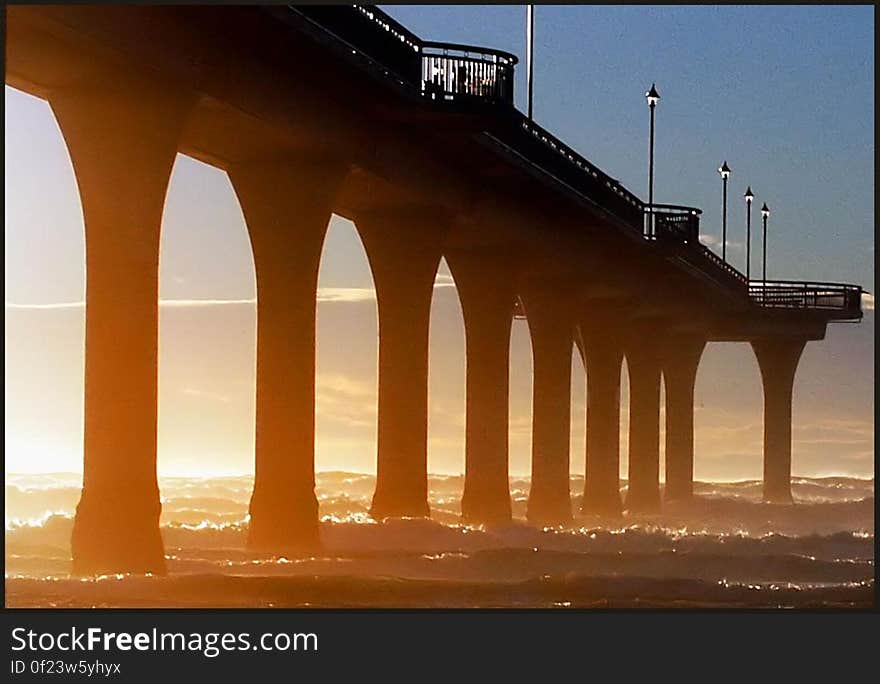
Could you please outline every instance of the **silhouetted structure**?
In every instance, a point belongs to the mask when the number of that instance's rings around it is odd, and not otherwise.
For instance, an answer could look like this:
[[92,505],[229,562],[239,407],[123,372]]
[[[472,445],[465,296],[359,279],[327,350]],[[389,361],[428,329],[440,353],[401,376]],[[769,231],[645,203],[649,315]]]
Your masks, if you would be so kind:
[[511,517],[507,477],[507,377],[510,325],[515,308],[527,315],[534,353],[533,463],[528,518],[542,524],[563,522],[571,516],[569,485],[569,367],[573,340],[583,352],[588,378],[585,511],[620,514],[618,429],[620,368],[625,354],[631,381],[629,509],[659,508],[659,386],[666,377],[667,497],[689,498],[693,480],[693,387],[701,351],[708,340],[738,340],[752,343],[760,365],[765,395],[765,499],[790,501],[791,395],[796,363],[807,340],[822,340],[828,320],[861,318],[859,286],[781,282],[755,284],[699,243],[699,209],[654,204],[653,230],[646,231],[646,204],[512,106],[515,56],[495,50],[423,41],[382,12],[372,7],[7,7],[7,83],[49,100],[70,151],[83,204],[87,252],[84,486],[73,533],[74,570],[83,573],[164,570],[156,473],[157,305],[159,235],[164,196],[174,158],[179,151],[228,171],[246,218],[254,252],[258,300],[256,465],[248,544],[255,549],[286,552],[320,544],[314,485],[315,299],[319,256],[331,211],[356,221],[376,283],[380,329],[378,473],[373,509],[375,516],[428,515],[426,466],[428,329],[432,285],[440,257],[446,255],[459,288],[468,341],[465,518],[494,523]]

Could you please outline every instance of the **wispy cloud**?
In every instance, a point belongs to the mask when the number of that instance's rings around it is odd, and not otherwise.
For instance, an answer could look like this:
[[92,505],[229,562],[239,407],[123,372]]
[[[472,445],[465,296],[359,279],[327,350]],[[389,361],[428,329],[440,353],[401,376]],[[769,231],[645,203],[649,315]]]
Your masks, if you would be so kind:
[[257,303],[255,298],[247,299],[164,299],[159,301],[159,306],[167,308],[181,308],[202,307],[215,306],[238,305],[253,305]]
[[327,302],[352,303],[368,301],[375,301],[376,297],[375,289],[369,288],[338,288],[331,287],[327,288],[319,288],[317,294],[317,302]]
[[869,448],[874,439],[874,427],[873,422],[865,421],[825,419],[820,419],[804,424],[793,424],[793,442],[801,444],[836,444],[842,446],[864,445]]
[[[721,238],[713,235],[705,234],[700,234],[699,239],[702,244],[709,247],[721,249]],[[744,251],[745,246],[743,242],[729,239],[728,238],[727,245],[728,250],[737,251]]]
[[519,415],[509,417],[509,429],[511,436],[523,436],[530,437],[532,428],[532,415]]
[[720,246],[721,240],[713,235],[703,234],[699,234],[699,241],[703,244],[709,247],[713,247]]
[[[236,305],[254,305],[257,301],[253,298],[248,299],[165,299],[159,300],[159,307],[176,308],[199,307]],[[59,310],[84,308],[84,301],[76,301],[74,302],[34,303],[25,303],[5,302],[5,308],[13,310]]]
[[181,389],[181,393],[190,396],[217,401],[223,403],[228,403],[232,400],[230,397],[224,394],[203,390],[188,386]]
[[[341,302],[352,303],[376,300],[376,291],[372,288],[360,288],[326,287],[317,289],[317,302]],[[219,306],[256,305],[256,298],[231,298],[229,299],[159,299],[159,306],[169,308],[208,307]],[[59,310],[83,308],[85,304],[83,300],[77,301],[42,303],[33,303],[5,302],[5,308],[11,310]],[[435,289],[454,288],[454,282],[451,276],[447,274],[438,273],[434,286]]]
[[36,303],[21,303],[5,302],[5,308],[13,310],[53,310],[74,309],[84,307],[84,302],[81,301],[77,302]]
[[377,390],[374,384],[342,374],[329,374],[317,373],[316,378],[316,411],[319,421],[329,421],[336,425],[341,425],[357,429],[371,429],[375,424],[377,409]]
[[316,387],[318,391],[324,391],[333,396],[349,399],[375,398],[377,391],[375,383],[369,383],[357,378],[338,373],[332,374],[317,373],[316,378]]

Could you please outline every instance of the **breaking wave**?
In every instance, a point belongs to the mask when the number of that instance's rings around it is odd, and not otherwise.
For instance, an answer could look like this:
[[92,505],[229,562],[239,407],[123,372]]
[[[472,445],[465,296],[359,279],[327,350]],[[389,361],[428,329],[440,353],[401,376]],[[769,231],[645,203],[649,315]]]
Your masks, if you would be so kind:
[[[165,478],[160,481],[163,501],[162,530],[170,573],[165,577],[117,577],[83,580],[70,578],[70,534],[81,482],[78,474],[6,475],[6,605],[305,606],[674,606],[872,606],[874,587],[874,480],[840,477],[794,479],[794,506],[761,503],[761,482],[696,483],[694,502],[666,506],[662,514],[629,516],[613,521],[578,514],[568,526],[540,529],[523,523],[529,482],[521,477],[510,480],[515,522],[491,528],[460,523],[461,476],[431,476],[429,485],[432,519],[402,519],[376,522],[367,514],[375,478],[357,473],[328,472],[316,477],[324,548],[319,555],[287,558],[256,554],[245,551],[251,477]],[[583,478],[573,477],[573,510],[579,510]]]

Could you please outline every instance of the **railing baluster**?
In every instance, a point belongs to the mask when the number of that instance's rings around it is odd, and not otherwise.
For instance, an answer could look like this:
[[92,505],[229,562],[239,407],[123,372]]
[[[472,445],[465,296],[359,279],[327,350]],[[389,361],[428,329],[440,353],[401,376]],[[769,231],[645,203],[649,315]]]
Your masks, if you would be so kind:
[[771,308],[808,309],[840,312],[845,317],[857,317],[861,315],[861,288],[856,286],[828,283],[794,282],[790,281],[768,281],[750,284],[749,293],[752,300],[756,305]]
[[[439,63],[440,75],[432,92],[448,100],[460,97],[468,97],[513,105],[512,76],[516,60],[514,56],[495,51],[452,44],[424,42],[420,47],[423,63]],[[433,74],[423,74],[423,79],[434,81]]]

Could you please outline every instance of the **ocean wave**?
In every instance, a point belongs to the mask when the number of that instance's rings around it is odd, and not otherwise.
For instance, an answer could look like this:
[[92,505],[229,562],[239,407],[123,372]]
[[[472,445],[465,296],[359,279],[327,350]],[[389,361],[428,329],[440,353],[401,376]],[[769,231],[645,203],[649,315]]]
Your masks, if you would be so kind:
[[[252,476],[241,475],[221,477],[164,477],[159,479],[164,521],[175,521],[175,514],[182,511],[210,513],[216,515],[240,515],[246,511],[252,490]],[[38,518],[48,511],[73,513],[80,496],[82,476],[68,472],[42,475],[6,474],[6,520]],[[349,513],[360,513],[368,511],[376,480],[372,475],[337,471],[316,473],[316,493],[323,515],[341,517]],[[827,477],[823,478],[793,478],[792,489],[795,502],[801,504],[842,504],[874,499],[874,479]],[[737,505],[750,503],[762,506],[762,482],[756,480],[724,483],[694,482],[695,504],[710,514],[715,510],[728,517]],[[433,513],[443,517],[459,516],[463,480],[462,476],[432,475],[429,479],[429,501]],[[512,477],[510,482],[511,496],[515,517],[524,517],[530,484],[528,478]],[[574,475],[570,484],[574,509],[579,510],[584,477]],[[626,481],[621,480],[620,491],[625,496]],[[801,517],[802,509],[798,509],[796,517]]]
[[[249,552],[246,547],[250,477],[163,479],[161,531],[166,549],[169,576],[149,585],[144,578],[125,577],[120,580],[130,593],[149,588],[157,605],[195,605],[202,601],[222,606],[227,599],[209,592],[181,598],[192,577],[210,577],[212,585],[223,585],[222,577],[237,578],[248,605],[373,605],[369,592],[388,591],[384,605],[408,605],[419,592],[402,589],[422,582],[423,605],[447,599],[446,605],[599,605],[664,604],[695,601],[701,587],[704,605],[859,605],[874,586],[874,481],[851,478],[796,479],[793,483],[797,504],[785,506],[760,503],[760,482],[698,483],[693,502],[667,505],[661,514],[607,519],[576,515],[569,525],[538,529],[519,519],[503,526],[463,525],[457,506],[463,479],[457,476],[431,477],[432,519],[373,520],[368,513],[374,478],[354,473],[320,473],[317,482],[323,547],[319,554],[283,557]],[[8,605],[29,605],[42,590],[45,604],[75,605],[80,600],[92,605],[129,605],[105,584],[70,579],[70,538],[80,485],[73,475],[6,477],[6,583]],[[350,584],[360,577],[365,587],[349,589],[334,603],[322,595],[332,580]],[[514,516],[522,518],[529,480],[513,479]],[[472,599],[451,598],[451,586],[474,593]],[[583,488],[583,478],[573,478],[572,491]],[[577,510],[581,498],[573,496],[573,510]],[[64,600],[60,587],[73,594]],[[315,593],[306,600],[306,586]]]

